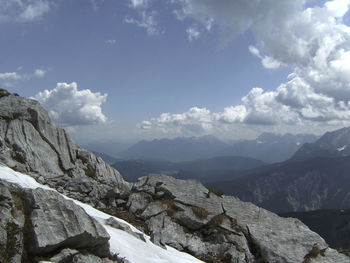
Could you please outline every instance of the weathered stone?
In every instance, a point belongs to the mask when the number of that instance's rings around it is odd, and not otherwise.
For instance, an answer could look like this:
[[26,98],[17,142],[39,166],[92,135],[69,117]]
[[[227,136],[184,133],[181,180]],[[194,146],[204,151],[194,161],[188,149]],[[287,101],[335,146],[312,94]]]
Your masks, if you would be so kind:
[[139,232],[133,231],[130,226],[126,224],[119,221],[118,221],[112,217],[108,218],[110,219],[105,220],[106,224],[113,227],[114,228],[119,229],[126,232],[135,237],[145,242],[147,242],[146,241],[143,234]]
[[192,206],[187,206],[179,203],[177,204],[178,210],[175,214],[174,212],[173,218],[181,225],[193,230],[196,230],[206,225],[210,220],[213,216],[214,215],[209,215],[209,214],[206,209],[202,207]]
[[13,202],[11,194],[8,188],[4,183],[0,182],[0,207],[3,207],[9,209],[13,206]]
[[134,193],[130,194],[127,204],[128,205],[126,205],[131,213],[135,213],[139,211],[143,211],[150,202],[152,199],[152,198],[149,194],[142,192],[138,193]]
[[140,217],[145,220],[153,216],[157,215],[166,210],[166,209],[163,204],[159,201],[154,201],[156,202],[151,202],[143,212]]
[[[75,196],[81,200],[84,198],[82,193],[88,192],[95,200],[106,200],[106,194],[112,192],[116,196],[127,196],[131,188],[131,184],[124,181],[118,171],[112,168],[100,158],[76,145],[70,138],[66,132],[51,121],[47,113],[37,101],[20,97],[18,96],[10,95],[5,97],[0,98],[0,160],[10,167],[20,171],[25,172],[35,177],[39,177],[41,183],[48,183],[51,187],[58,188],[64,186],[68,187],[66,194],[72,195],[76,191],[82,194]],[[101,185],[92,194],[90,188],[91,182]],[[73,178],[80,178],[83,185],[74,188],[77,182]]]
[[71,262],[74,256],[80,253],[78,252],[80,251],[73,249],[64,249],[57,254],[49,259],[50,262],[61,263],[67,263]]
[[166,244],[180,250],[183,250],[183,244],[186,244],[186,240],[187,238],[183,228],[174,222],[167,216],[165,212],[153,217],[146,221],[149,229],[153,234],[153,243],[162,245]]
[[24,236],[23,232],[25,220],[22,201],[18,198],[11,195],[10,187],[14,192],[19,190],[17,188],[4,182],[0,181],[0,197],[1,201],[0,210],[0,262],[4,262],[13,263],[21,262],[24,249]]
[[117,261],[113,261],[107,258],[100,259],[102,258],[97,257],[94,255],[88,255],[78,254],[74,256],[71,262],[72,263],[108,263],[119,262]]
[[[264,209],[259,208],[252,204],[243,202],[233,197],[224,197],[223,202],[223,206],[228,216],[235,219],[238,225],[243,231],[246,237],[251,252],[257,258],[262,258],[267,262],[303,262],[304,258],[312,248],[315,243],[324,248],[329,247],[323,239],[298,220],[293,218],[282,218]],[[338,253],[337,261],[332,261],[332,258],[327,256],[324,258],[330,262],[346,262],[350,259]],[[321,258],[314,261],[316,262],[322,262]]]
[[59,248],[73,248],[77,249],[82,248],[86,249],[99,256],[104,257],[109,256],[109,245],[108,241],[110,237],[102,226],[94,219],[87,215],[85,211],[80,207],[76,205],[73,201],[67,200],[53,191],[49,191],[41,189],[28,190],[33,209],[30,216],[33,227],[33,241],[30,248],[31,253],[36,254],[44,254],[52,252]]
[[221,198],[213,194],[209,193],[209,190],[205,188],[202,184],[195,180],[179,180],[169,176],[155,174],[142,178],[136,184],[135,182],[134,188],[140,191],[146,187],[150,188],[155,187],[155,193],[162,192],[165,194],[161,198],[173,199],[183,204],[205,208],[210,214],[214,215],[219,214],[223,212],[221,205]]

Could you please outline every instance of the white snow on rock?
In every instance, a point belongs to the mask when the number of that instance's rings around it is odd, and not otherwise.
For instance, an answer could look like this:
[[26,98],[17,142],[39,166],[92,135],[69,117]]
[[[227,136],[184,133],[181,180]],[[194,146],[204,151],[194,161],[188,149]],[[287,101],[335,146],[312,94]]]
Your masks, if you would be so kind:
[[344,151],[345,150],[347,146],[345,144],[344,146],[337,148],[337,151],[341,152],[339,151]]
[[[105,220],[112,216],[98,210],[89,205],[63,195],[61,195],[67,199],[73,200],[76,204],[80,206],[92,217],[93,217],[101,223],[111,237],[109,241],[111,252],[115,253],[119,256],[128,260],[133,263],[193,263],[204,262],[186,253],[182,252],[168,246],[164,249],[152,243],[149,236],[143,234],[147,242],[144,242],[131,235],[126,232],[112,227],[105,224]],[[27,175],[15,171],[10,168],[0,164],[0,179],[4,180],[11,183],[14,183],[24,188],[32,188],[30,189],[40,188],[55,191],[57,191],[47,186],[40,184],[33,178]],[[143,233],[125,221],[115,217],[113,217],[114,219],[130,226],[133,231],[136,232]]]

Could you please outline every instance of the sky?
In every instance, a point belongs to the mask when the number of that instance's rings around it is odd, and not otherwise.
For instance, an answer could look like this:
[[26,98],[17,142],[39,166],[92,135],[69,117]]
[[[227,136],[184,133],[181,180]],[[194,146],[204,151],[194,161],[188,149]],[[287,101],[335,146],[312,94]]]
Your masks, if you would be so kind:
[[120,0],[0,0],[0,87],[37,100],[45,107],[53,120],[65,128],[77,142],[116,140],[121,141],[183,136],[199,136],[209,134],[225,139],[253,139],[262,132],[287,133],[321,133],[350,125],[350,17],[349,12],[350,0],[317,1],[311,0]]

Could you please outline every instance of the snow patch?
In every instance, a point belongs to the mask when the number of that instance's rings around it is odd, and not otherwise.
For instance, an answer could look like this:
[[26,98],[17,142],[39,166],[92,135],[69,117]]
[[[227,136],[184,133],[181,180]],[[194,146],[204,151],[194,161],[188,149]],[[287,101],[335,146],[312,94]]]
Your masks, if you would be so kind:
[[336,149],[338,150],[336,151],[339,151],[340,152],[345,150],[347,146],[345,145]]
[[[164,249],[152,243],[149,236],[143,234],[146,240],[146,243],[124,231],[112,227],[108,225],[106,225],[105,220],[111,217],[120,222],[129,225],[134,232],[142,233],[142,232],[122,219],[117,218],[100,211],[87,204],[81,202],[61,194],[65,198],[74,202],[85,210],[87,214],[94,218],[101,223],[111,237],[109,241],[111,252],[117,254],[121,257],[126,259],[133,263],[195,263],[204,262],[186,253],[182,252],[168,246]],[[33,189],[40,188],[57,192],[57,191],[47,186],[40,184],[33,178],[27,175],[15,171],[8,167],[0,165],[0,178],[8,182],[16,184],[24,188],[28,188]]]

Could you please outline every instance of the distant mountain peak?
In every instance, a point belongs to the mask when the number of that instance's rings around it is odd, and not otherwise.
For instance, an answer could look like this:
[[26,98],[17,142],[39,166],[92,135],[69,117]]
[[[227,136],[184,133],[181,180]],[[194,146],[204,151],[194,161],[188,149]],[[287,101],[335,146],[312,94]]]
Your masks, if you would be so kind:
[[331,132],[327,132],[320,138],[316,142],[312,143],[306,144],[297,151],[293,157],[295,159],[305,159],[315,157],[335,157],[350,156],[350,127],[346,127]]

